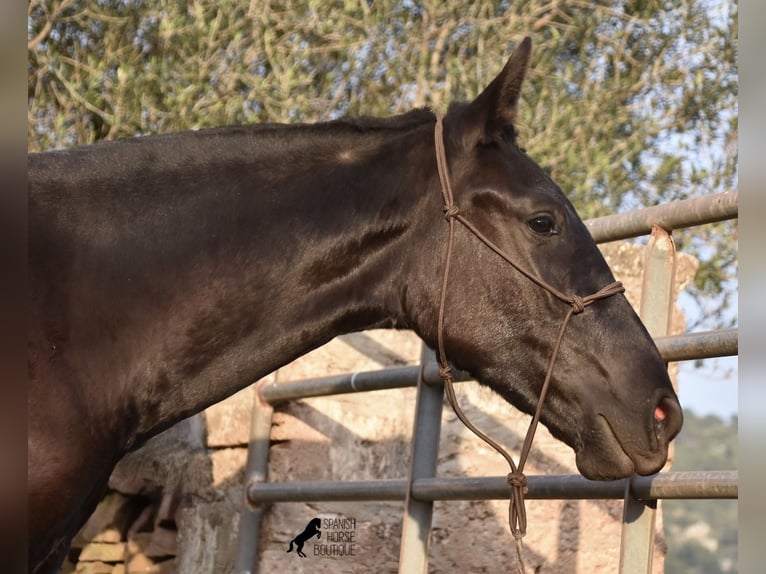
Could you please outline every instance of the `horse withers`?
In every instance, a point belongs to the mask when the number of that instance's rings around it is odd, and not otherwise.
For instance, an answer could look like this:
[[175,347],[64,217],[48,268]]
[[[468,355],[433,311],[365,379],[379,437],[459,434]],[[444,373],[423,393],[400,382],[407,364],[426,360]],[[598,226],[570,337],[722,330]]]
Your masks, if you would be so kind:
[[[162,430],[220,400],[340,334],[380,327],[412,329],[435,348],[446,231],[434,143],[435,115],[427,109],[385,119],[346,119],[313,125],[256,125],[138,138],[29,156],[29,360],[28,449],[29,567],[34,572],[52,572],[62,563],[72,538],[95,507],[119,458]],[[451,105],[443,123],[447,168],[460,212],[528,272],[565,293],[589,295],[615,279],[565,194],[517,144],[513,122],[531,46],[525,39],[493,82],[472,102]],[[681,410],[658,350],[623,294],[591,304],[571,321],[560,348],[541,419],[554,435],[575,449],[578,470],[589,479],[611,479],[657,472],[666,461],[668,444],[682,426]],[[567,310],[559,300],[504,262],[472,234],[458,228],[453,242],[451,286],[444,301],[443,345],[449,360],[526,413],[534,410],[558,327]]]

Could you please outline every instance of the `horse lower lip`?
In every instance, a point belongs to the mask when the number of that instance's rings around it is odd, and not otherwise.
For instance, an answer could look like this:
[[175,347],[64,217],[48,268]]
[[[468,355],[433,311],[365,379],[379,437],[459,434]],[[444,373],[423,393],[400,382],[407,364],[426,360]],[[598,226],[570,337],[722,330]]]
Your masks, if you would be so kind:
[[597,440],[591,440],[587,448],[580,448],[576,454],[576,462],[578,469],[584,477],[593,480],[612,480],[624,478],[634,474],[636,467],[636,463],[630,455],[626,452],[613,429],[604,415],[599,414],[596,418],[595,424],[588,434]]
[[598,461],[594,464],[585,452],[581,451],[576,454],[576,465],[580,473],[586,478],[590,480],[598,480],[602,481],[617,480],[631,476],[635,473],[635,467],[633,461],[622,451],[613,454],[610,460],[602,460]]

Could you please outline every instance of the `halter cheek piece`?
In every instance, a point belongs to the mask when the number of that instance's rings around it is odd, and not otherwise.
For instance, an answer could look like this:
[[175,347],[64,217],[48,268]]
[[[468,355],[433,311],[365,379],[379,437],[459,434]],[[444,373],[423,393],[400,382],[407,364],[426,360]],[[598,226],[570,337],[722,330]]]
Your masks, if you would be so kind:
[[[439,374],[444,382],[447,398],[455,413],[465,426],[492,447],[505,458],[512,471],[506,476],[511,489],[509,520],[511,532],[517,543],[517,558],[522,569],[520,542],[526,531],[526,517],[524,501],[527,480],[523,471],[541,414],[542,408],[550,383],[555,362],[568,322],[573,315],[583,312],[586,307],[599,300],[624,292],[624,286],[618,281],[611,283],[595,293],[586,296],[566,295],[549,284],[516,264],[510,256],[483,234],[461,214],[458,206],[455,202],[449,178],[444,137],[444,116],[436,111],[435,144],[437,167],[444,203],[444,214],[449,226],[438,316],[438,351],[440,367]],[[460,223],[482,242],[525,277],[569,306],[558,333],[534,415],[528,429],[519,458],[519,464],[515,464],[512,458],[498,443],[478,429],[468,420],[458,403],[454,390],[452,369],[446,355],[444,341],[444,324],[445,306],[455,233],[455,221]]]

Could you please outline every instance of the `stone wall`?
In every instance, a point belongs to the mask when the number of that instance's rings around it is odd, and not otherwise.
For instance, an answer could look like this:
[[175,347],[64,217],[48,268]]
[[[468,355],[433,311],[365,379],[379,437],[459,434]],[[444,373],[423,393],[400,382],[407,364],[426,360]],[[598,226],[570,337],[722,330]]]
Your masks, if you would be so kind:
[[[121,462],[109,483],[112,491],[80,534],[67,569],[82,572],[151,572],[230,573],[236,551],[253,391],[251,387],[167,431]],[[272,428],[269,473],[272,481],[347,480],[402,478],[407,476],[414,410],[415,388],[294,401],[276,409]],[[287,503],[272,505],[265,516],[260,543],[260,572],[397,573],[403,502],[327,503]],[[528,533],[524,541],[528,572],[559,574],[618,571],[622,501],[531,501],[527,502]],[[515,555],[507,525],[508,501],[451,501],[435,503],[429,573],[510,571]],[[410,332],[374,331],[343,336],[269,376],[286,381],[418,362],[421,342]],[[439,476],[489,476],[507,474],[506,461],[468,432],[445,404],[437,472]],[[474,382],[456,385],[460,403],[471,420],[517,456],[529,419]],[[573,451],[539,428],[527,467],[528,475],[576,473]],[[638,303],[643,249],[622,242],[602,246],[617,277],[625,283],[631,303]],[[324,528],[324,539],[313,539],[305,545],[306,559],[286,551],[290,542],[315,516],[324,520],[344,519],[346,528]],[[680,256],[676,280],[681,288],[693,277],[697,264],[688,256]],[[353,540],[353,556],[326,556],[333,537]],[[664,541],[658,534],[655,552],[655,572],[663,571]],[[683,317],[676,310],[673,331],[684,331]]]

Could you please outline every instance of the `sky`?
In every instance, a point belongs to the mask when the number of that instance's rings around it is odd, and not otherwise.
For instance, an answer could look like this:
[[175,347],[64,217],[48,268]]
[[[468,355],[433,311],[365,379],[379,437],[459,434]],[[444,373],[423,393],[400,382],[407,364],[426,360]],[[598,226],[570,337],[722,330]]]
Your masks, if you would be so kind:
[[[679,363],[678,381],[679,387],[679,397],[682,407],[694,411],[696,415],[704,416],[710,414],[716,415],[725,420],[738,413],[738,356],[704,359],[699,367],[695,366],[695,361],[683,361]],[[728,306],[720,308],[716,313],[723,323],[738,326],[737,316],[738,312],[738,285],[735,279],[729,286],[732,292],[732,300]],[[694,324],[699,318],[701,312],[700,307],[682,294],[677,300],[687,320],[687,324]],[[709,330],[716,327],[708,322],[696,330]]]
[[[738,413],[738,356],[704,359],[700,366],[695,365],[695,361],[683,361],[679,363],[678,380],[680,401],[683,408],[691,410],[700,417],[710,414],[716,415],[725,420]],[[735,281],[730,287],[733,291],[733,300],[728,307],[713,311],[717,318],[725,325],[737,326],[738,298],[738,287]],[[700,308],[681,295],[678,302],[687,320],[687,325],[694,324],[700,313]],[[705,331],[717,328],[707,320],[701,327],[691,330],[696,331]]]
[[690,410],[700,417],[710,414],[716,415],[725,420],[738,413],[738,356],[704,360],[702,368],[695,368],[693,360],[680,363],[678,379],[679,387],[679,397],[682,407]]

